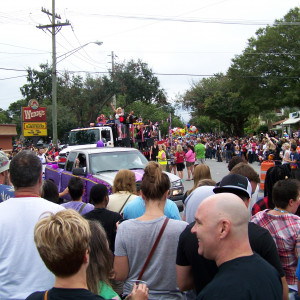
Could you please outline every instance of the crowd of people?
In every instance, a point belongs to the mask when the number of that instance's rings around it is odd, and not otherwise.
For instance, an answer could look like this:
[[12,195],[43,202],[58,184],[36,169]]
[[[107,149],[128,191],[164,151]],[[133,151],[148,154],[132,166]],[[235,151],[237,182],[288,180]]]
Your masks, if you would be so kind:
[[193,179],[195,167],[200,164],[204,164],[206,159],[214,159],[218,162],[226,161],[226,163],[237,157],[245,163],[251,164],[256,161],[260,164],[264,161],[271,160],[276,165],[289,164],[295,174],[299,172],[297,170],[300,165],[300,142],[297,133],[291,139],[287,135],[281,138],[272,133],[247,138],[221,137],[215,136],[211,134],[194,136],[189,136],[185,138],[170,138],[165,140],[158,145],[156,141],[150,150],[150,159],[158,161],[164,170],[178,174],[181,179],[183,179],[183,169],[187,168],[188,177],[187,182]]
[[[246,139],[218,138],[210,134],[167,143],[155,142],[149,156],[150,160],[144,171],[143,179],[137,186],[133,171],[120,169],[113,183],[113,192],[110,196],[105,185],[97,184],[90,190],[89,203],[82,202],[84,187],[80,177],[71,177],[67,188],[60,194],[53,181],[43,180],[43,166],[48,162],[55,161],[58,154],[57,149],[46,150],[26,149],[15,152],[9,157],[0,151],[0,299],[147,299],[296,299],[300,293],[300,186],[297,169],[300,164],[298,150],[298,139],[279,139],[268,135]],[[167,198],[171,182],[164,169],[176,173],[183,179],[183,168],[187,169],[187,180],[194,180],[194,186],[184,194],[184,212],[180,214],[176,204]],[[259,175],[250,164],[273,156],[275,163],[266,173],[263,198],[253,203],[252,196],[260,182]],[[215,182],[206,160],[227,161],[229,173],[219,183]],[[62,199],[68,193],[72,201],[66,202]]]

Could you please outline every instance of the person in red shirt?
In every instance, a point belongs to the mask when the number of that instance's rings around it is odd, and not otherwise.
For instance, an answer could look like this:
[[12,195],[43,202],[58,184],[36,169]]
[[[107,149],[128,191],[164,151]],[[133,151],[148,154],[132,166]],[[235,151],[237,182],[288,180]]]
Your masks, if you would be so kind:
[[177,150],[175,154],[176,160],[176,165],[179,177],[183,180],[183,169],[185,168],[184,161],[185,157],[185,153],[181,145],[177,145]]

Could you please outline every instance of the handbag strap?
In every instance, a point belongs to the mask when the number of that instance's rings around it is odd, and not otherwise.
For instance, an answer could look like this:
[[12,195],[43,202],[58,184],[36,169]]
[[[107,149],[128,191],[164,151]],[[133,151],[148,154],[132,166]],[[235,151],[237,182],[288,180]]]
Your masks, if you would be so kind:
[[86,205],[86,203],[84,203],[81,207],[79,211],[78,212],[80,215]]
[[122,211],[128,200],[131,196],[131,194],[130,194],[125,201],[122,206],[119,212],[120,215]]
[[44,300],[47,300],[48,299],[47,294],[48,296],[48,291],[49,290],[45,291],[44,298]]
[[166,227],[169,220],[169,219],[167,216],[155,241],[149,254],[141,271],[137,279],[138,280],[140,280],[142,277],[153,255],[157,247],[163,233]]

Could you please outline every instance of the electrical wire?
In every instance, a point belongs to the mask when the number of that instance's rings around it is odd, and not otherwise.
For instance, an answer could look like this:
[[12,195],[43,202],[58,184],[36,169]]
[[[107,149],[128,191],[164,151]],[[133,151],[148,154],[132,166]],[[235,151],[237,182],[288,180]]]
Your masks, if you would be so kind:
[[20,70],[20,69],[6,68],[0,67],[0,70],[12,71],[16,71],[27,72],[27,70],[25,69]]
[[5,80],[19,78],[23,77],[27,77],[27,75],[22,75],[18,76],[4,78],[0,78],[0,80]]
[[[203,74],[183,73],[163,73],[153,72],[153,75],[162,76],[179,76],[200,77],[215,77],[220,75],[218,74]],[[243,75],[235,76],[223,75],[223,77],[236,78],[266,78],[266,79],[270,78],[291,79],[299,79],[299,76],[267,76]],[[110,72],[108,71],[83,71],[85,70],[78,71],[68,70],[69,73],[80,73],[101,74],[110,74]],[[27,70],[14,69],[10,68],[1,68],[0,66],[0,70],[18,71],[27,72]],[[57,70],[57,72],[64,72],[61,70]]]
[[2,43],[0,42],[1,45],[3,45],[19,48],[31,50],[34,50],[46,53],[52,53],[51,51],[47,51],[38,49],[30,48],[21,46],[15,45],[4,43]]
[[[144,21],[148,21],[150,20],[159,22],[163,21],[164,22],[168,21],[169,22],[195,23],[202,23],[232,25],[251,25],[255,26],[260,25],[269,25],[274,23],[274,21],[263,20],[257,21],[259,20],[227,19],[229,20],[223,19],[211,19],[189,18],[185,18],[167,17],[169,16],[161,17],[154,16],[148,15],[128,15],[106,14],[99,14],[95,13],[89,14],[85,14],[81,12],[80,15],[87,15],[97,17],[117,18],[122,19],[130,19]],[[300,22],[281,22],[278,24],[291,25],[300,25]]]
[[[99,63],[94,60],[90,58],[90,57],[85,50],[83,46],[83,48],[79,50],[82,50],[86,53],[88,57],[84,57],[80,52],[72,54],[79,59],[95,67],[95,63],[96,63],[98,68],[105,69],[103,66],[99,66],[98,64]],[[60,34],[63,38],[70,46],[74,48],[72,44],[68,41],[62,33],[61,31]],[[79,46],[80,45],[79,47],[82,47],[82,44],[81,44],[78,39]],[[64,49],[66,49],[65,46]]]

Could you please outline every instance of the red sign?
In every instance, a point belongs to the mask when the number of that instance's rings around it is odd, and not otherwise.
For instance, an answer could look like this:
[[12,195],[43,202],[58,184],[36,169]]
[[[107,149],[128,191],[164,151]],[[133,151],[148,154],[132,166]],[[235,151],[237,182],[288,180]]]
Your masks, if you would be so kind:
[[37,109],[33,109],[30,107],[24,107],[22,108],[23,112],[23,122],[33,121],[42,122],[46,122],[46,107],[38,107]]

